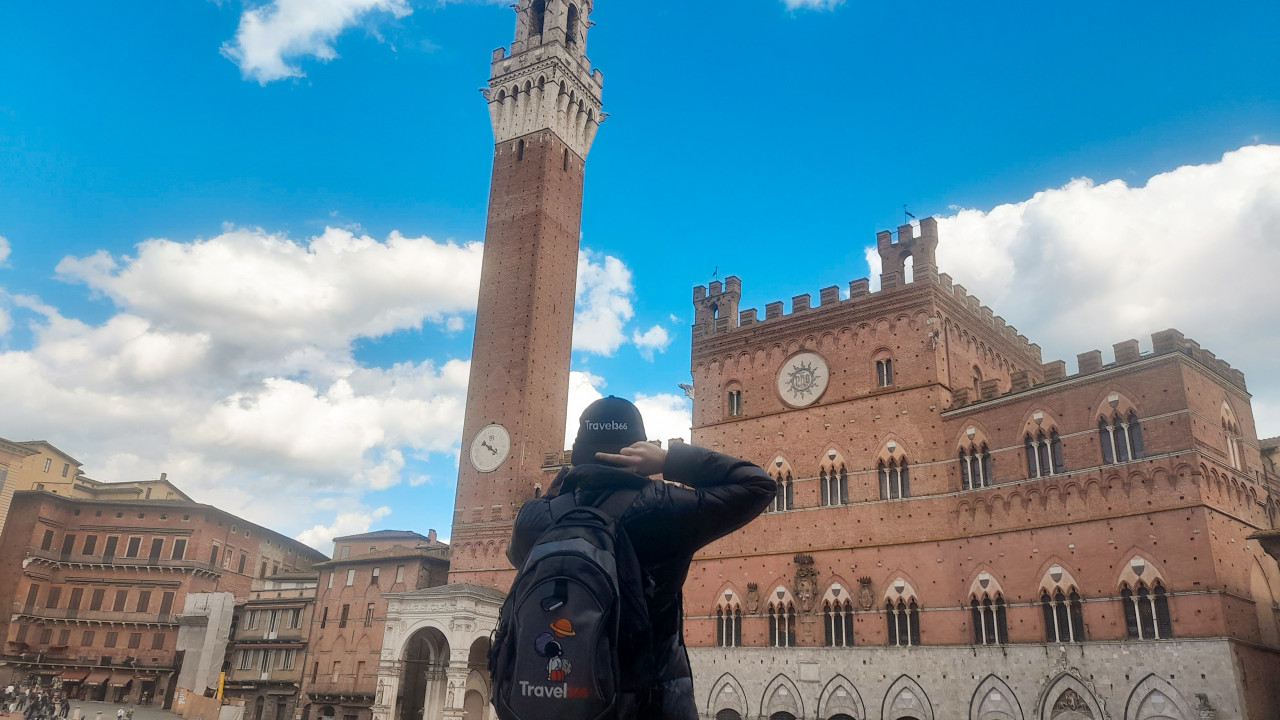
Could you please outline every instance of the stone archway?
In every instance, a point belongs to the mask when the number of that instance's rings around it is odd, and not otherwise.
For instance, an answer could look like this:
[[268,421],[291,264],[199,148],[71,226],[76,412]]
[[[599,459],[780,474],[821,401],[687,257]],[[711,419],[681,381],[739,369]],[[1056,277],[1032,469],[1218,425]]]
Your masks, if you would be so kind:
[[1199,716],[1173,685],[1151,673],[1138,683],[1130,695],[1125,712],[1125,720],[1193,720]]
[[444,694],[446,672],[450,658],[449,643],[443,632],[434,627],[424,627],[413,633],[405,642],[400,661],[399,693],[395,703],[395,720],[439,720],[438,712],[439,700]]
[[[491,588],[461,583],[457,583],[388,595],[387,620],[378,673],[377,695],[372,720],[486,720],[491,711],[488,699],[491,695],[487,670],[488,638],[495,629],[504,594]],[[480,701],[478,713],[467,707]]]
[[924,690],[915,680],[903,674],[891,685],[884,698],[882,716],[888,720],[935,720],[933,715],[932,704]]
[[1107,716],[1103,712],[1102,707],[1091,688],[1076,675],[1077,670],[1061,673],[1047,685],[1047,690],[1042,694],[1037,716],[1039,720],[1106,720]]

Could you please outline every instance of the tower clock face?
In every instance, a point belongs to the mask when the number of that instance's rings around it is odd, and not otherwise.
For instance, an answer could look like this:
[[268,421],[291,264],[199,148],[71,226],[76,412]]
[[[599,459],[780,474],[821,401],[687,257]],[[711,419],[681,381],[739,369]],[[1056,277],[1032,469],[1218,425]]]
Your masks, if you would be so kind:
[[783,365],[777,377],[777,390],[782,399],[788,404],[795,407],[803,407],[811,404],[821,397],[827,386],[830,377],[827,363],[820,355],[810,352],[803,352],[789,358]]
[[493,472],[503,463],[509,454],[511,442],[509,434],[503,426],[495,423],[482,428],[473,440],[470,450],[471,463],[476,470],[482,473]]

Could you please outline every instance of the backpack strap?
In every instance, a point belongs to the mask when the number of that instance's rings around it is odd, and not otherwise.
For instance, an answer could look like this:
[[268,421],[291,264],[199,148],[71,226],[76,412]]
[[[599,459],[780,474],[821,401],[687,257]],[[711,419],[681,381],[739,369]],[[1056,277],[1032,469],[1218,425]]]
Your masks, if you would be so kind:
[[551,500],[548,506],[553,522],[557,521],[565,514],[577,507],[574,491],[570,491],[563,493]]
[[614,492],[603,502],[598,506],[599,510],[609,517],[620,521],[622,516],[638,496],[641,492],[636,489],[622,489]]

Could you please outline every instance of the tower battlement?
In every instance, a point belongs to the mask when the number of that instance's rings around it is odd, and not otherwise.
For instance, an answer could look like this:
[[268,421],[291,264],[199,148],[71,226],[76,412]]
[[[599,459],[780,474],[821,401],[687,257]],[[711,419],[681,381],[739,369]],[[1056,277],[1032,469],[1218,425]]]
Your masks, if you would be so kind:
[[489,86],[482,91],[488,103],[496,143],[515,141],[525,135],[544,130],[551,130],[579,157],[585,160],[604,114],[600,111],[604,76],[592,66],[585,53],[591,7],[590,0],[521,0],[513,6],[517,13],[517,27],[510,54],[502,47],[492,52]]
[[[791,320],[812,313],[863,304],[886,295],[926,285],[933,285],[958,303],[969,321],[993,330],[998,336],[1029,355],[1034,364],[1041,364],[1041,348],[969,293],[965,287],[954,283],[951,275],[937,272],[934,256],[938,239],[936,220],[927,217],[920,222],[919,234],[912,225],[904,225],[898,229],[896,242],[892,231],[877,232],[877,246],[886,269],[881,275],[881,290],[872,292],[868,277],[849,281],[847,298],[841,298],[840,287],[835,285],[820,288],[816,307],[810,292],[791,297],[789,312],[785,301],[766,302],[763,320],[755,307],[739,311],[742,288],[741,280],[736,276],[728,276],[723,283],[717,281],[693,289],[695,316],[692,332],[694,355],[707,343],[724,334]],[[913,257],[914,270],[912,283],[901,282],[906,257]]]
[[[1113,344],[1113,361],[1104,365],[1102,351],[1095,349],[1077,355],[1077,377],[1132,363],[1145,358],[1176,353],[1184,354],[1207,368],[1214,374],[1242,390],[1247,390],[1243,373],[1201,346],[1197,341],[1186,337],[1180,331],[1171,328],[1151,334],[1152,352],[1145,354],[1140,352],[1138,339],[1129,339]],[[1045,365],[1046,369],[1053,367],[1053,375],[1058,379],[1065,379],[1065,361],[1056,361]],[[1050,374],[1046,371],[1046,382],[1050,381]]]

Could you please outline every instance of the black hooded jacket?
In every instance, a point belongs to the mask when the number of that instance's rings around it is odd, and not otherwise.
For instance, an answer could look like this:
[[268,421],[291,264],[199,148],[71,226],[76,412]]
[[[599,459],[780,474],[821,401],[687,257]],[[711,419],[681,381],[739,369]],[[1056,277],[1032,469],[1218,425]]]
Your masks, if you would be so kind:
[[693,556],[700,548],[750,522],[768,506],[776,494],[776,482],[761,468],[749,462],[692,445],[677,443],[670,445],[662,473],[667,482],[651,480],[626,471],[602,465],[580,465],[560,473],[544,498],[525,503],[515,522],[507,557],[519,569],[542,533],[551,525],[550,500],[563,492],[575,492],[577,505],[600,506],[616,489],[639,489],[639,494],[619,518],[644,569],[655,582],[656,591],[650,605],[659,674],[663,681],[692,677],[682,634],[682,590]]

